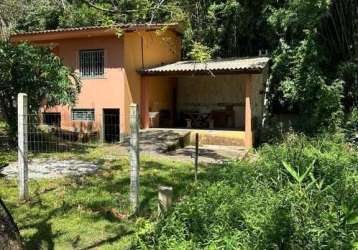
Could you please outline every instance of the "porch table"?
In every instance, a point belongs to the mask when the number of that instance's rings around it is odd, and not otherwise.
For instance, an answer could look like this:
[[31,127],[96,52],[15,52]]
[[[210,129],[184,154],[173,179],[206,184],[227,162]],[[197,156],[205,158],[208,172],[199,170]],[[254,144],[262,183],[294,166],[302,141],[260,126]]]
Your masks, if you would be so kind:
[[210,113],[209,113],[189,112],[188,113],[184,113],[185,116],[192,121],[192,126],[195,128],[206,128],[210,125],[209,124]]

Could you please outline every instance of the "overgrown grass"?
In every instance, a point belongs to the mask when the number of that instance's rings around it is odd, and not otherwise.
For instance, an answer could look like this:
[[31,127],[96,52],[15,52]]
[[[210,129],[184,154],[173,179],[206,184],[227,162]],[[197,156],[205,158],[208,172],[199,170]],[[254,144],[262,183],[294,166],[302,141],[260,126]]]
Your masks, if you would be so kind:
[[187,188],[192,184],[193,174],[191,164],[181,163],[163,160],[159,161],[154,158],[148,157],[141,159],[141,214],[135,218],[128,218],[129,210],[128,198],[129,186],[129,160],[116,150],[116,146],[90,147],[80,152],[36,155],[38,157],[49,157],[62,159],[75,158],[95,162],[101,166],[100,170],[94,175],[53,180],[30,181],[31,201],[23,204],[18,201],[16,181],[0,178],[0,195],[12,213],[19,227],[27,249],[90,249],[94,248],[109,249],[124,249],[129,246],[132,238],[142,228],[156,219],[157,209],[157,188],[159,184],[174,186],[175,197],[180,197]]
[[[198,184],[193,184],[193,168],[190,163],[173,162],[147,157],[141,159],[141,213],[138,217],[128,218],[129,165],[128,160],[115,146],[89,146],[65,153],[40,154],[35,157],[47,157],[63,159],[75,158],[95,162],[102,167],[95,175],[47,181],[30,181],[31,199],[29,203],[19,203],[17,199],[17,188],[15,180],[0,179],[0,195],[9,207],[15,218],[28,249],[90,249],[94,248],[107,249],[168,249],[352,249],[356,243],[358,232],[357,224],[358,206],[358,153],[338,138],[309,139],[304,136],[291,135],[282,143],[263,146],[253,159],[221,165],[201,168]],[[157,188],[159,184],[174,186],[175,207],[166,216],[158,221],[157,214]]]
[[338,138],[330,138],[308,139],[302,136],[291,135],[281,144],[263,146],[259,151],[257,160],[253,161],[239,162],[218,167],[209,171],[196,188],[164,218],[156,226],[147,228],[147,231],[139,234],[133,249],[352,249],[358,247],[358,153]]

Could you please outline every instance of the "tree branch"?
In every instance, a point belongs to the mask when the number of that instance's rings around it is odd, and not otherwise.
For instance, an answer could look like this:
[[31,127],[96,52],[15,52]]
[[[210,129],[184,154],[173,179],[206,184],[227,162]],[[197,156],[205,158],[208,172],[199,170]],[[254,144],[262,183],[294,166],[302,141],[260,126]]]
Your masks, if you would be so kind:
[[115,9],[111,9],[103,8],[97,5],[89,0],[83,0],[85,4],[86,3],[89,6],[101,11],[107,12],[116,13],[118,12],[118,8],[116,7],[113,8]]
[[151,18],[149,23],[151,24],[153,21],[155,17],[155,15],[157,11],[163,4],[165,0],[159,0],[159,2],[157,6],[155,6],[151,14]]

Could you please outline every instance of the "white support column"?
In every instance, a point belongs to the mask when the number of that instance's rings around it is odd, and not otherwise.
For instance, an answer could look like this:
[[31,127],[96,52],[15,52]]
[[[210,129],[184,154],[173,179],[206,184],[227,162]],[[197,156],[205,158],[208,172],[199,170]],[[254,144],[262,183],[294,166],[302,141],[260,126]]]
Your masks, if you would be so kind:
[[130,161],[131,165],[130,180],[130,199],[131,209],[133,214],[137,213],[139,208],[139,113],[138,104],[130,104],[130,125],[131,129],[130,146]]
[[20,200],[28,200],[29,196],[28,185],[28,131],[28,114],[27,107],[28,109],[27,99],[27,95],[23,93],[18,93],[18,100],[17,104],[18,108],[18,170],[19,192],[19,196]]
[[245,147],[250,148],[252,148],[253,144],[252,121],[252,99],[251,101],[252,95],[252,79],[251,75],[247,75],[245,81]]

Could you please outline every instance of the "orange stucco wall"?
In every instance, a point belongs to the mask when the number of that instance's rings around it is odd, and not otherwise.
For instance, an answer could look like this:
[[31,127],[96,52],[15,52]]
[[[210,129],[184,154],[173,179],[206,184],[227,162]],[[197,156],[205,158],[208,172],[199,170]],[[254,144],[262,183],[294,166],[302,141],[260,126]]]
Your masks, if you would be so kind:
[[[77,127],[89,127],[89,129],[96,129],[100,127],[102,122],[102,113],[104,108],[113,108],[120,109],[121,116],[121,120],[125,118],[122,112],[124,101],[124,90],[123,77],[124,73],[123,62],[123,40],[114,36],[108,36],[104,37],[82,38],[60,40],[51,42],[57,45],[55,52],[63,61],[65,65],[74,69],[79,75],[79,51],[83,49],[104,49],[104,76],[100,78],[81,78],[82,87],[76,103],[75,108],[91,109],[95,109],[95,122],[80,122],[71,120],[71,107],[56,107],[46,111],[54,111],[61,112],[61,125],[63,128],[70,129],[74,126]],[[121,132],[126,128],[121,124]]]
[[173,92],[177,85],[176,82],[177,82],[176,78],[161,77],[157,76],[159,77],[150,77],[147,82],[149,87],[148,88],[148,108],[150,112],[158,112],[163,109],[165,109],[172,110],[173,106],[173,100],[174,94]]
[[[147,98],[147,106],[148,112],[159,112],[163,110],[166,110],[170,112],[171,125],[174,125],[174,120],[176,113],[176,102],[174,99],[176,95],[177,83],[177,78],[161,76],[153,76],[151,77],[147,77],[146,81],[148,97]],[[157,116],[152,126],[159,126],[158,121],[159,116]],[[147,121],[146,127],[150,126],[149,125],[149,121]]]
[[[129,115],[128,105],[133,102],[143,106],[144,105],[142,95],[145,94],[147,99],[152,101],[162,95],[162,91],[161,87],[165,88],[165,81],[161,80],[156,84],[160,87],[153,91],[148,90],[147,93],[143,93],[141,88],[142,84],[142,79],[137,70],[143,67],[149,67],[177,61],[181,59],[181,41],[177,34],[169,30],[162,32],[138,32],[126,33],[124,36],[124,65],[126,73],[125,76],[125,90],[126,94],[125,107],[125,113],[126,117],[130,116]],[[126,119],[126,130],[129,131],[129,118]],[[149,108],[148,103],[146,108]]]
[[[80,38],[55,40],[36,41],[36,44],[50,44],[55,45],[54,53],[64,60],[65,65],[72,68],[79,74],[79,50],[86,49],[104,49],[105,72],[103,78],[81,78],[82,86],[81,92],[74,108],[95,109],[95,122],[79,122],[71,120],[71,107],[56,107],[45,110],[48,112],[61,112],[61,126],[67,129],[80,128],[83,130],[97,130],[101,127],[102,121],[102,110],[108,108],[116,108],[120,109],[120,131],[125,134],[129,132],[129,107],[130,103],[137,103],[141,106],[141,82],[142,78],[138,72],[142,67],[154,66],[179,60],[181,55],[181,43],[178,34],[170,30],[157,32],[155,31],[144,31],[126,32],[119,38],[114,35],[109,36]],[[152,101],[156,93],[161,97],[159,85],[155,92],[150,93]]]

